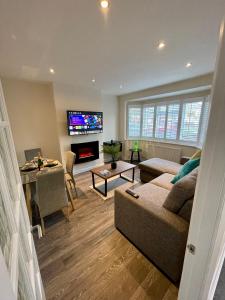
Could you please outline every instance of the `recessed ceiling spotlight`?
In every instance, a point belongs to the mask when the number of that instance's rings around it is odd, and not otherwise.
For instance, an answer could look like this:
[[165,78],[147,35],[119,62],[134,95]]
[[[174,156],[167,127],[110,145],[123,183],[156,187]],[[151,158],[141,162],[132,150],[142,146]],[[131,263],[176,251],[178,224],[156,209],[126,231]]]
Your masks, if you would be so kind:
[[164,48],[165,48],[166,45],[165,42],[161,41],[158,45],[158,49],[160,50]]
[[92,80],[92,83],[95,83],[96,81],[94,77]]
[[187,62],[189,63],[186,63],[186,68],[188,68],[192,67],[192,63],[191,62]]
[[109,7],[109,1],[107,0],[101,0],[100,3],[101,7],[105,9]]
[[49,71],[51,74],[54,74],[55,72],[53,68],[50,68]]

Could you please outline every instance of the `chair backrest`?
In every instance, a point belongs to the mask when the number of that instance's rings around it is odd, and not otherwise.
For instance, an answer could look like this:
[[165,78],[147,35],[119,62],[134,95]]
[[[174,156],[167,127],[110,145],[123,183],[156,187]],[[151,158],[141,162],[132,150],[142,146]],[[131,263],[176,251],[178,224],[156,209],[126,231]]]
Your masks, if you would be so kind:
[[70,151],[69,150],[66,154],[66,169],[67,173],[69,173],[72,177],[73,175],[73,167],[75,162],[76,156],[76,154],[74,152]]
[[59,210],[68,205],[68,200],[65,187],[64,170],[63,168],[54,168],[56,169],[51,169],[46,172],[42,171],[43,172],[38,172],[37,177],[36,187],[37,195],[37,200],[39,208],[40,216],[44,217],[53,213]]
[[41,148],[34,148],[36,149],[32,149],[24,150],[25,156],[26,161],[30,161],[34,159],[34,157],[37,157],[39,152],[42,157],[42,153]]

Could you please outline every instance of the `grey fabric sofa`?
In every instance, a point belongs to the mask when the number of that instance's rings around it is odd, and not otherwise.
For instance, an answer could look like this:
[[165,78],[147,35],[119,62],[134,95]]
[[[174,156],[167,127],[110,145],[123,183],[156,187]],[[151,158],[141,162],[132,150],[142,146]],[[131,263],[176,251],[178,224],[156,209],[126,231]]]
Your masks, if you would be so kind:
[[[189,223],[193,200],[186,201],[186,204],[176,213],[171,212],[163,206],[165,201],[173,186],[170,182],[175,174],[163,173],[162,164],[162,160],[157,159],[153,159],[153,163],[151,167],[154,171],[150,175],[162,174],[153,180],[134,189],[139,196],[138,200],[127,193],[123,187],[119,188],[115,192],[115,226],[154,263],[175,282],[179,281],[181,275],[187,239],[189,227]],[[181,165],[175,163],[173,173],[179,170]],[[168,162],[165,168],[168,172],[168,166],[174,166]],[[159,169],[157,171],[156,162],[160,161]]]
[[175,162],[170,161],[158,158],[151,158],[153,159],[146,160],[139,164],[140,174],[140,179],[144,182],[148,182],[157,177],[165,173],[176,175],[180,169],[182,165]]

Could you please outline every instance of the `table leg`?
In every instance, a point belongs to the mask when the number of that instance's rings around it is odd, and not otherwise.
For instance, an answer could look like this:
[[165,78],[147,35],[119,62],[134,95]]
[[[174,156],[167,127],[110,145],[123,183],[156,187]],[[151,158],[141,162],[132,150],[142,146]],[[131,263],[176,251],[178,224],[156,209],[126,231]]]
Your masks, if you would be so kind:
[[103,179],[105,180],[105,184],[104,191],[102,191],[96,187],[95,182],[94,172],[93,174],[92,172],[92,183],[93,189],[97,190],[97,191],[103,195],[105,197],[107,197],[107,179]]
[[95,190],[95,182],[94,173],[92,173],[92,185]]
[[134,152],[133,151],[131,152],[131,156],[130,163],[134,162],[133,161],[133,156]]
[[107,197],[107,179],[105,179],[105,197]]
[[66,183],[66,188],[68,199],[69,200],[70,200],[73,212],[75,209],[75,207],[73,201],[73,196],[71,192],[71,188],[67,185],[69,184],[67,180]]
[[31,188],[29,183],[28,182],[25,186],[25,194],[26,204],[28,212],[28,215],[30,220],[31,226],[32,224],[32,214],[31,199]]
[[135,168],[133,168],[132,178],[132,182],[134,182],[135,174]]
[[138,150],[138,162],[142,161],[140,159],[140,152]]

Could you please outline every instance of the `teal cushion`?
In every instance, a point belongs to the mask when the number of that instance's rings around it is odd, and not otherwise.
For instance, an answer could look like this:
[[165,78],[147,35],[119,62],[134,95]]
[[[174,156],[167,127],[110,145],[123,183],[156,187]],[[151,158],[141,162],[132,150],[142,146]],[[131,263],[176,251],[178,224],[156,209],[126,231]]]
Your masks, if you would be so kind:
[[200,162],[200,158],[196,158],[198,159],[193,159],[188,161],[188,162],[185,163],[176,176],[172,179],[171,183],[175,184],[176,182],[188,174],[194,169],[199,166]]

